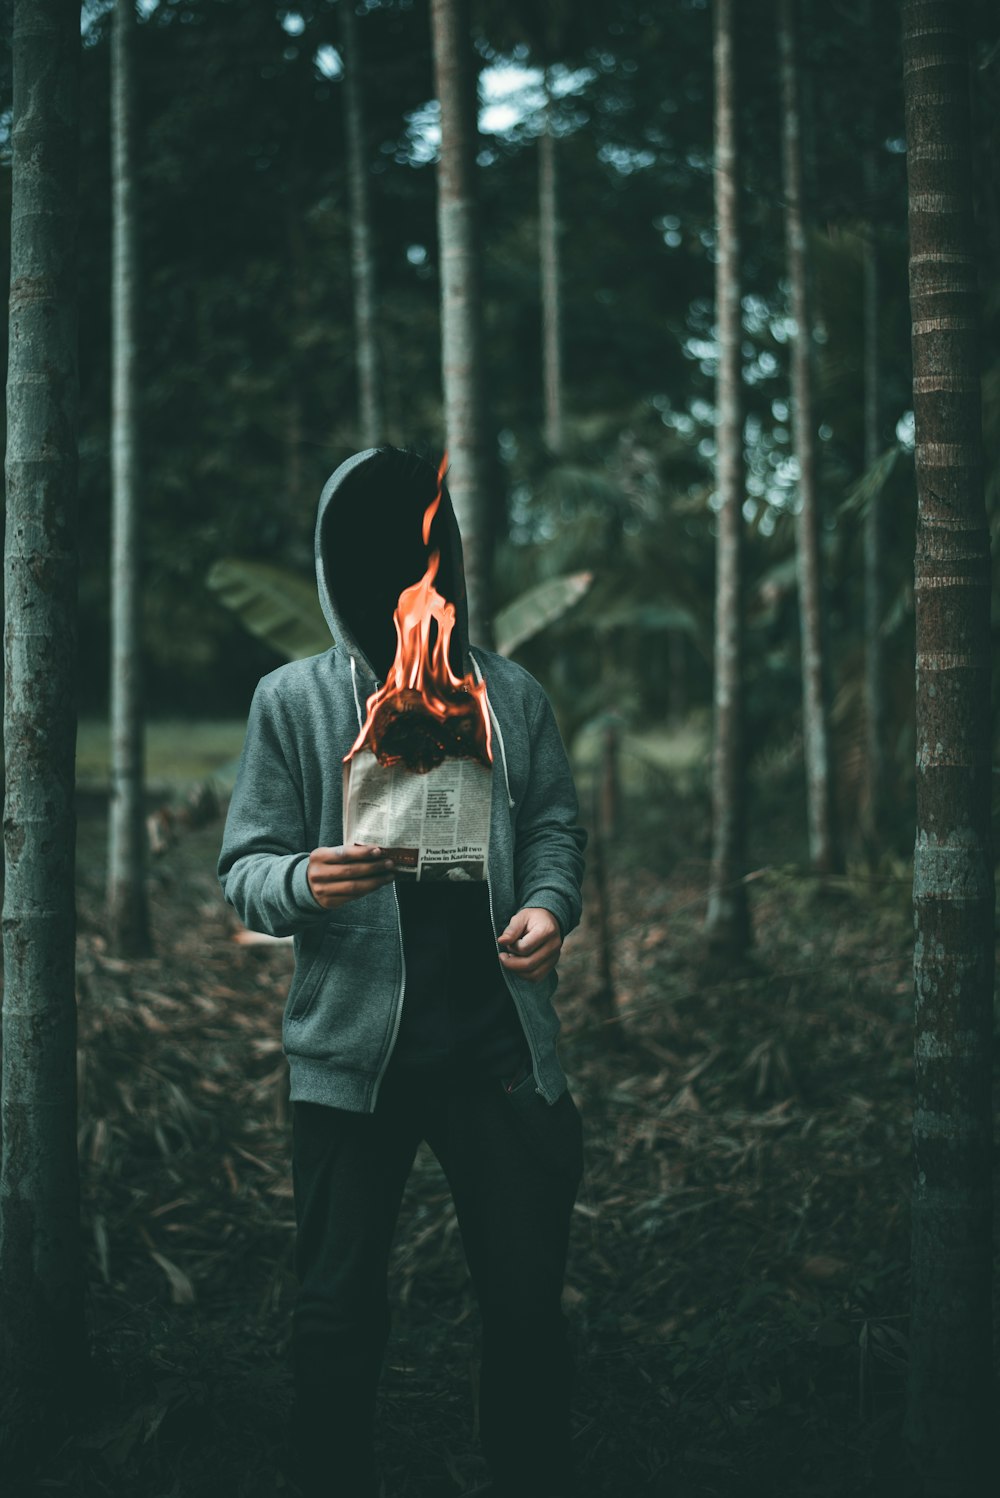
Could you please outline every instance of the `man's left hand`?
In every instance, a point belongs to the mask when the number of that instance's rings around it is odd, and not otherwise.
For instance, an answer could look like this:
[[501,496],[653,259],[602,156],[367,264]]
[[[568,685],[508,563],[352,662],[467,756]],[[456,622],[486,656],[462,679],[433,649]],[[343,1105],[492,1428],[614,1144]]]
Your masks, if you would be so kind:
[[539,907],[526,907],[514,915],[498,939],[501,963],[506,970],[532,982],[541,980],[555,967],[561,951],[562,939],[559,923],[549,910]]

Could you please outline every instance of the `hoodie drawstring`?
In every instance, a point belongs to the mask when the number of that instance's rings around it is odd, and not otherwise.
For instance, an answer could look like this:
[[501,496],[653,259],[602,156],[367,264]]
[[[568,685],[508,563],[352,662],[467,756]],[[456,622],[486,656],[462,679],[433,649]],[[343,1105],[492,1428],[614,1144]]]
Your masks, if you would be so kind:
[[355,659],[352,653],[350,657],[352,684],[359,729],[363,726],[364,719],[363,718],[357,684],[357,672]]
[[[511,792],[504,741],[497,717],[494,711],[487,691],[486,696],[486,702],[494,732],[498,741],[506,788],[509,808],[513,809],[515,805]],[[477,679],[482,684],[484,679],[479,665],[474,656],[470,654]]]

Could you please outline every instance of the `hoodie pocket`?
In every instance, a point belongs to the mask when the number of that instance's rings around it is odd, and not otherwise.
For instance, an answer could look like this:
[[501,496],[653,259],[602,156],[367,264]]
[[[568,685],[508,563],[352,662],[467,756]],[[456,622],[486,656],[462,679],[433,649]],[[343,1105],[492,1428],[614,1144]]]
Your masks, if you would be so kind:
[[329,967],[338,944],[343,935],[343,928],[332,922],[325,926],[322,937],[312,959],[304,963],[300,957],[289,994],[287,1005],[287,1021],[292,1022],[302,1021],[307,1014],[322,980]]

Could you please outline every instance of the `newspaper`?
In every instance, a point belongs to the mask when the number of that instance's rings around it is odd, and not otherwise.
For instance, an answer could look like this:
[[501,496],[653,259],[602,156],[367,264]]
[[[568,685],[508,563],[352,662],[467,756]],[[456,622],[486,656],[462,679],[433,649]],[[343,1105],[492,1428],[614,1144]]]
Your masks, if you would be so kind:
[[485,881],[489,841],[492,779],[492,768],[471,758],[449,758],[425,773],[415,773],[401,764],[384,768],[370,750],[361,749],[345,764],[343,790],[344,843],[378,846],[396,862],[396,876],[420,880]]

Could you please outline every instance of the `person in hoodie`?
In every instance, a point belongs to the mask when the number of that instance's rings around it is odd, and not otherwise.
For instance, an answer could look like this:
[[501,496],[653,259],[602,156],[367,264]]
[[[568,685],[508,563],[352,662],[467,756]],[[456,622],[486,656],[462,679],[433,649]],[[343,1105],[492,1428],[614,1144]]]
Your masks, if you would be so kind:
[[[314,532],[315,577],[333,644],[321,654],[285,664],[261,678],[254,693],[217,867],[223,894],[248,929],[294,938],[295,968],[282,1019],[282,1045],[289,1064],[298,1292],[292,1314],[293,1407],[288,1432],[294,1475],[309,1498],[377,1498],[374,1433],[376,1396],[391,1320],[387,1295],[388,1259],[404,1187],[420,1142],[426,1138],[449,1183],[482,1322],[479,1421],[481,1443],[498,1498],[564,1498],[572,1492],[570,1413],[576,1362],[561,1301],[571,1215],[583,1172],[582,1122],[557,1054],[556,967],[563,940],[580,921],[584,841],[572,775],[550,704],[541,686],[522,666],[470,643],[460,535],[446,486],[425,548],[420,523],[438,484],[434,467],[416,454],[380,447],[341,463],[322,489]],[[364,720],[367,700],[389,673],[396,647],[393,615],[401,590],[420,579],[435,548],[442,555],[435,586],[457,610],[450,657],[453,671],[485,682],[492,729],[491,828],[486,881],[399,880],[379,848],[343,846],[341,771]]]

